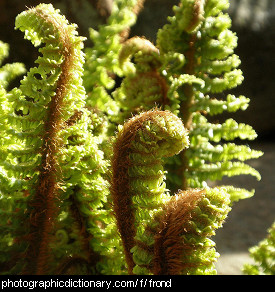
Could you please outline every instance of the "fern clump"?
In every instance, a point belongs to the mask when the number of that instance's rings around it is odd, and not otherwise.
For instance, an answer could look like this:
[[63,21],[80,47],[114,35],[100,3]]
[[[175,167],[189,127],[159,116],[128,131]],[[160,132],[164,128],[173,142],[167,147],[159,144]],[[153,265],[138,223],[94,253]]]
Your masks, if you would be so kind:
[[[249,101],[246,97],[229,94],[224,98],[217,95],[240,84],[243,78],[239,67],[240,61],[233,51],[237,43],[236,35],[230,31],[231,19],[222,11],[228,7],[228,0],[216,1],[183,0],[174,9],[175,15],[169,18],[169,23],[159,30],[156,44],[142,37],[128,37],[131,25],[135,24],[137,11],[141,9],[143,0],[114,0],[113,11],[105,24],[89,32],[94,47],[84,49],[84,38],[77,35],[76,25],[70,23],[50,4],[42,4],[18,14],[15,24],[35,46],[40,46],[36,66],[29,70],[18,88],[7,89],[14,71],[4,66],[0,73],[0,127],[0,273],[5,274],[169,274],[216,274],[215,263],[218,256],[214,243],[210,238],[223,223],[232,207],[232,202],[251,196],[252,192],[230,186],[210,188],[206,181],[241,174],[251,174],[260,180],[260,174],[243,161],[263,155],[260,151],[252,150],[246,145],[237,145],[229,141],[236,139],[256,139],[256,134],[252,127],[230,119],[214,125],[207,117],[227,111],[246,110]],[[8,48],[0,42],[0,60]],[[8,72],[3,79],[2,72]]]

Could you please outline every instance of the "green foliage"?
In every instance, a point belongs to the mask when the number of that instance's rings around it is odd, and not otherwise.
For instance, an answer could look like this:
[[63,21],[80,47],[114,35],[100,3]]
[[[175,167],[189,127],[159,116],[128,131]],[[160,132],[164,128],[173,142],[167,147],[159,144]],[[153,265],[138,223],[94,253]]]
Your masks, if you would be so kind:
[[121,77],[122,73],[118,59],[118,53],[121,47],[121,33],[135,23],[136,18],[134,12],[132,11],[137,1],[129,0],[118,0],[113,3],[112,12],[105,25],[100,25],[98,31],[90,27],[90,37],[94,44],[92,48],[85,48],[86,57],[85,68],[83,79],[85,88],[87,90],[88,96],[86,102],[88,106],[96,107],[111,117],[118,114],[119,109],[116,103],[112,99],[108,92],[108,91],[115,87],[115,82],[111,76],[111,74],[115,74]]
[[[229,186],[211,189],[207,185],[207,181],[220,179],[224,176],[250,174],[260,180],[260,174],[243,161],[261,156],[262,152],[250,149],[248,145],[237,145],[231,142],[235,138],[253,140],[257,136],[252,127],[229,119],[219,125],[209,122],[207,116],[247,109],[249,98],[222,93],[241,83],[243,76],[239,69],[240,59],[233,53],[238,38],[230,31],[231,19],[222,11],[228,7],[228,1],[216,1],[183,0],[174,9],[175,15],[168,18],[169,23],[159,30],[156,45],[141,37],[127,38],[129,29],[136,21],[136,10],[143,1],[114,0],[112,12],[105,25],[89,30],[93,48],[84,48],[84,38],[77,36],[76,25],[71,24],[50,4],[41,4],[18,15],[15,24],[35,46],[39,46],[40,55],[36,61],[37,66],[30,69],[18,88],[8,91],[7,86],[15,72],[23,73],[22,67],[2,67],[0,95],[0,233],[0,273],[20,274],[214,274],[218,255],[210,238],[222,224],[235,201],[252,196],[254,192]],[[7,45],[0,44],[0,56],[6,56]]]
[[258,245],[251,248],[250,249],[250,255],[253,260],[253,264],[245,264],[243,268],[243,272],[248,275],[275,275],[275,223],[273,223],[271,227],[268,230],[268,234],[266,238],[261,241]]

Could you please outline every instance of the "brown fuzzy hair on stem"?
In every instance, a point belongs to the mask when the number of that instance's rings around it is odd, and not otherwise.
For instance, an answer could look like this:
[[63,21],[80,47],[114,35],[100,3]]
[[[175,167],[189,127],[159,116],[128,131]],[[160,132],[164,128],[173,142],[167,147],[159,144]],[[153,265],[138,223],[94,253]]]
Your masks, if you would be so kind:
[[193,17],[190,22],[187,28],[186,29],[187,32],[191,32],[197,27],[199,23],[202,19],[204,10],[204,5],[206,0],[198,0],[196,1],[195,1],[193,13]]
[[122,64],[124,63],[126,59],[132,56],[140,51],[144,54],[152,55],[153,54],[159,54],[159,50],[148,40],[144,38],[140,37],[133,37],[124,42],[121,50],[119,54],[119,63]]
[[154,275],[176,275],[181,274],[184,264],[181,259],[183,253],[190,251],[190,245],[185,243],[181,237],[183,233],[188,231],[188,223],[192,218],[192,211],[197,204],[199,199],[201,198],[204,192],[203,190],[190,190],[180,193],[171,199],[171,201],[166,205],[162,216],[159,220],[160,224],[156,233],[155,238],[154,253],[153,266],[152,270]]

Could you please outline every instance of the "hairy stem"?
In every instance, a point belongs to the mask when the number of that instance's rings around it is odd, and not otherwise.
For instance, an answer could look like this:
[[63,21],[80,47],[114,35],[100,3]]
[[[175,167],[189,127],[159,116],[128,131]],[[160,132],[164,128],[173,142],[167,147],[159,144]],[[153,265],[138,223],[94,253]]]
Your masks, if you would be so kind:
[[25,268],[25,273],[38,274],[43,274],[47,273],[49,268],[48,261],[50,257],[49,248],[50,235],[52,229],[57,200],[59,187],[58,179],[61,175],[58,167],[57,158],[57,154],[61,146],[59,141],[58,134],[63,124],[62,112],[64,111],[64,98],[67,93],[67,89],[70,82],[71,76],[70,70],[73,66],[75,56],[74,49],[67,32],[62,23],[59,23],[57,19],[44,14],[44,10],[36,9],[35,12],[38,18],[42,19],[54,26],[56,30],[60,32],[59,36],[59,40],[62,45],[62,54],[64,59],[61,65],[61,73],[57,82],[55,94],[52,98],[48,107],[48,113],[44,125],[44,132],[42,152],[42,158],[40,170],[40,174],[38,179],[36,191],[30,203],[32,210],[30,214],[31,222],[29,244],[28,250],[26,252],[26,256],[28,263]]

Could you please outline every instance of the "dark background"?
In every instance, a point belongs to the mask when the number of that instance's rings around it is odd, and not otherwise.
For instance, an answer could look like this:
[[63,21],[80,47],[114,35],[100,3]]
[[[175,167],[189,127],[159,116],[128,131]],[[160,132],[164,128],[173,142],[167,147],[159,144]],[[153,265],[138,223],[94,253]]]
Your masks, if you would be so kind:
[[[248,254],[248,248],[256,244],[266,236],[266,231],[275,219],[275,205],[274,200],[275,188],[274,184],[275,150],[275,115],[274,111],[275,101],[274,95],[275,83],[275,0],[230,0],[231,5],[229,11],[232,21],[232,30],[238,34],[238,46],[235,51],[242,61],[240,68],[243,72],[244,82],[232,92],[237,95],[244,95],[250,99],[250,107],[244,112],[240,111],[227,116],[252,126],[258,134],[256,141],[247,143],[253,148],[265,151],[264,157],[248,163],[261,172],[262,179],[259,183],[253,178],[245,176],[239,176],[233,179],[227,179],[222,183],[231,184],[249,189],[256,188],[256,193],[251,199],[243,200],[235,204],[223,228],[218,231],[214,239],[217,244],[217,248],[221,255],[218,265],[218,273],[223,274],[241,274],[242,263],[249,261]],[[33,47],[31,43],[23,38],[23,33],[14,30],[15,16],[28,7],[36,6],[41,1],[31,0],[27,1],[19,0],[0,0],[0,40],[10,44],[10,56],[4,62],[22,62],[26,65],[27,69],[34,66],[34,61],[38,55],[37,49]],[[99,24],[104,23],[110,12],[112,0],[66,0],[48,1],[43,3],[51,3],[65,15],[69,21],[79,25],[79,34],[87,37],[86,46],[92,46],[88,31],[89,27],[97,28]],[[173,14],[171,7],[179,2],[175,0],[147,0],[144,5],[144,9],[140,12],[137,23],[131,30],[131,36],[135,35],[144,36],[154,43],[157,31],[167,22],[167,16]]]

